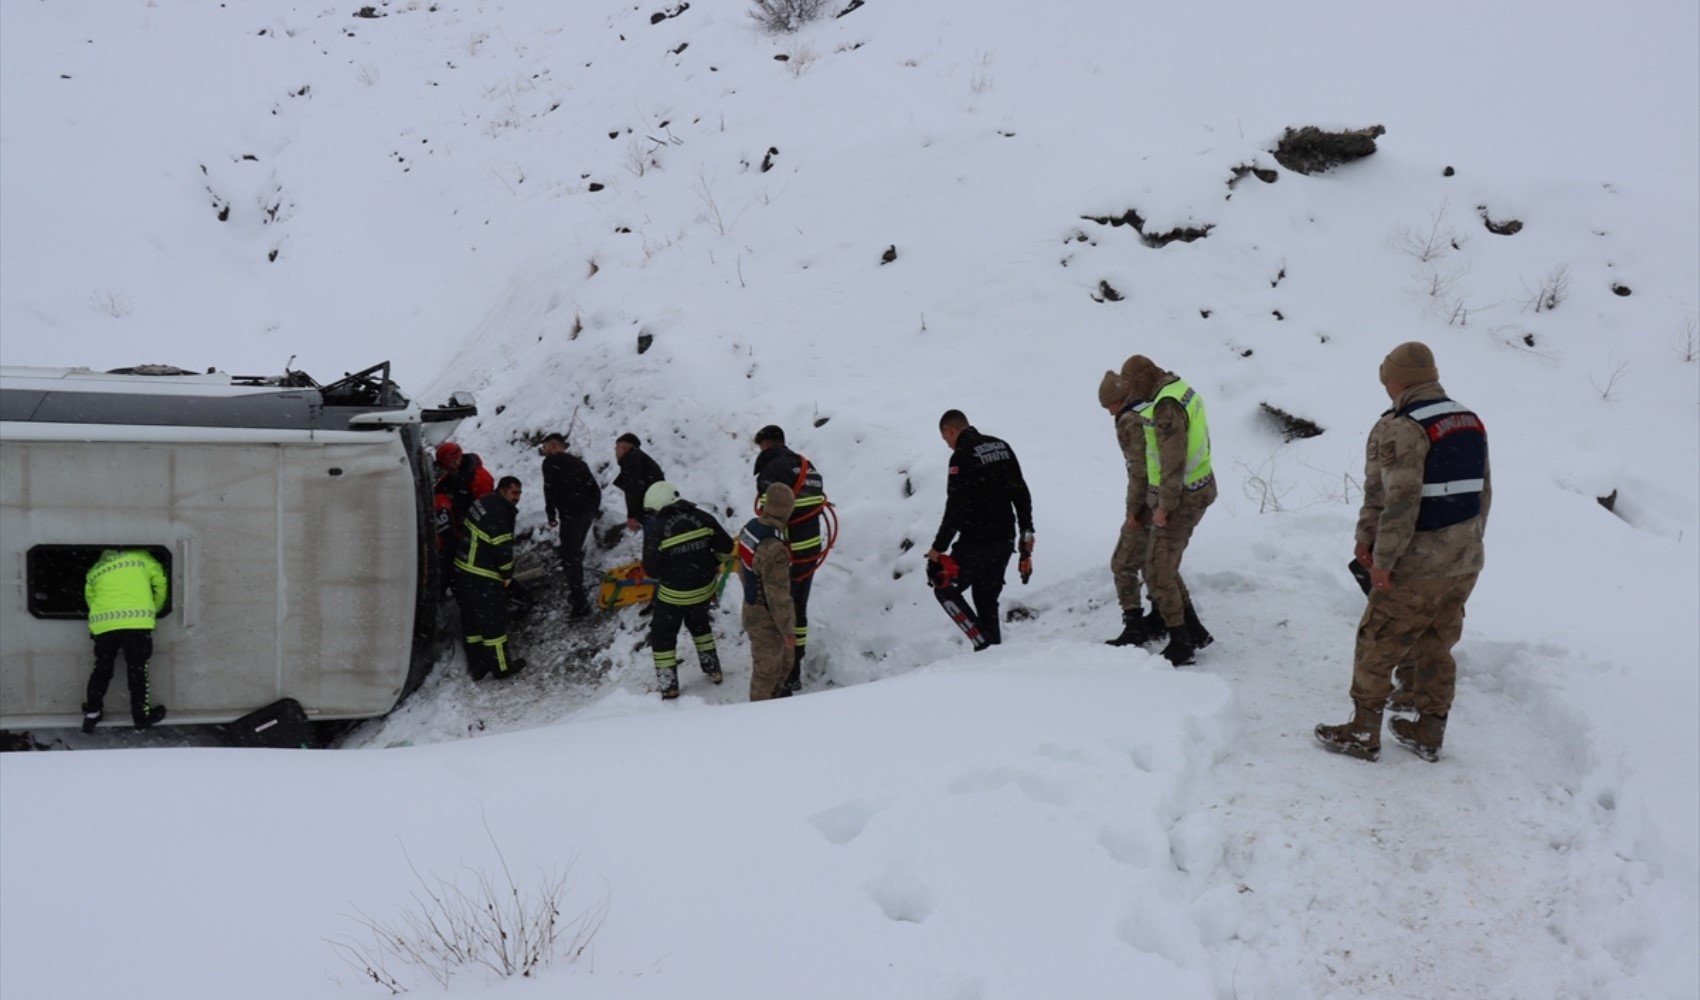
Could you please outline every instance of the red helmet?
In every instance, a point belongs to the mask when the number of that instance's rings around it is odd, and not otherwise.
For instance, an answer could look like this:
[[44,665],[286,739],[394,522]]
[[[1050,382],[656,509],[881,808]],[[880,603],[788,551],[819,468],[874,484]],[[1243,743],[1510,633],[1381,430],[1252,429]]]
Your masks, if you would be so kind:
[[446,441],[437,446],[435,453],[435,461],[438,466],[447,469],[457,466],[463,455],[463,447],[452,441]]

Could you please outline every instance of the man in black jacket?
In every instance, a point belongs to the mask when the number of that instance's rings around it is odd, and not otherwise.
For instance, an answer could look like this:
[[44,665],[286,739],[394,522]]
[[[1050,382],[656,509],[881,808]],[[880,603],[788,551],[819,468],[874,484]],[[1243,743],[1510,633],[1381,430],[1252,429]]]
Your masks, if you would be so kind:
[[677,489],[665,481],[653,484],[645,494],[644,509],[654,515],[645,526],[643,566],[646,576],[656,582],[649,641],[662,699],[669,700],[679,697],[676,642],[681,621],[691,635],[704,673],[716,685],[723,680],[708,609],[718,590],[722,564],[734,551],[734,541],[713,515],[680,498]]
[[542,471],[546,517],[551,528],[558,528],[560,553],[569,590],[570,618],[582,618],[590,611],[583,576],[583,548],[586,535],[600,511],[601,488],[583,460],[567,451],[565,437],[559,433],[550,433],[542,442]]
[[956,617],[950,602],[961,600],[963,591],[971,591],[974,609],[962,625],[972,639],[975,628],[983,641],[976,643],[976,650],[1001,642],[998,604],[1008,563],[1016,544],[1016,528],[1020,529],[1021,573],[1024,584],[1030,572],[1034,534],[1030,494],[1013,451],[1005,441],[978,432],[959,409],[945,412],[939,422],[941,437],[952,450],[945,511],[931,548],[927,552],[930,579],[938,579],[947,547],[956,570],[954,580],[935,583],[935,597]]
[[645,516],[643,501],[649,487],[665,478],[662,469],[641,447],[641,442],[637,435],[627,432],[616,440],[615,453],[620,471],[613,484],[623,491],[626,501],[626,528],[631,531],[636,531],[643,527]]
[[795,498],[794,511],[789,518],[790,588],[795,617],[795,642],[792,666],[783,687],[792,694],[801,690],[801,664],[807,649],[808,633],[807,607],[814,572],[824,557],[821,512],[826,500],[822,475],[812,462],[787,447],[783,430],[775,425],[767,425],[756,433],[755,442],[759,449],[754,468],[758,508],[764,504],[768,488],[777,483],[790,488]]
[[513,543],[518,501],[522,491],[519,480],[510,476],[501,478],[495,491],[472,502],[464,520],[455,562],[457,579],[454,591],[460,610],[466,659],[471,677],[476,681],[492,674],[501,679],[512,677],[525,667],[526,660],[508,658],[508,593],[514,566]]

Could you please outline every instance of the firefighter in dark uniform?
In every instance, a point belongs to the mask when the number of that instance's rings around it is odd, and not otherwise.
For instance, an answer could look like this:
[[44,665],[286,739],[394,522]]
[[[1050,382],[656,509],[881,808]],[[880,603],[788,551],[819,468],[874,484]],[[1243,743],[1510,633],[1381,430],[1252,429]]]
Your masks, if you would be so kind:
[[666,478],[659,466],[642,448],[640,439],[634,434],[625,432],[616,440],[615,451],[619,472],[613,484],[624,493],[626,504],[626,528],[632,532],[642,528],[646,518],[643,504],[648,488]]
[[786,691],[794,693],[801,689],[801,665],[807,649],[808,635],[807,607],[814,573],[823,555],[822,508],[826,500],[821,474],[811,461],[786,447],[784,431],[776,425],[767,425],[756,433],[755,442],[760,449],[754,464],[758,508],[764,504],[767,490],[776,483],[789,486],[795,498],[789,526],[791,596],[795,618],[795,640],[793,660],[785,685]]
[[455,561],[457,576],[454,592],[460,610],[466,658],[471,678],[476,681],[491,675],[505,680],[523,670],[526,660],[508,658],[508,593],[514,565],[513,544],[517,504],[522,491],[519,480],[510,476],[501,478],[495,491],[470,503],[464,523]]
[[693,639],[704,674],[716,685],[723,680],[710,619],[710,602],[716,597],[722,563],[733,554],[734,541],[713,515],[682,499],[675,487],[664,481],[651,485],[644,497],[644,510],[653,515],[645,525],[643,566],[645,574],[656,583],[649,642],[663,700],[679,697],[676,644],[681,621]]
[[600,511],[601,489],[583,459],[568,452],[565,437],[557,432],[544,437],[541,448],[544,457],[542,467],[546,517],[550,527],[559,529],[559,549],[569,592],[570,618],[583,618],[590,610],[583,577],[583,546],[590,528]]
[[974,625],[983,641],[976,643],[976,650],[1001,642],[998,603],[1011,553],[1016,549],[1017,527],[1020,531],[1021,573],[1024,584],[1030,574],[1034,537],[1031,496],[1014,453],[1006,441],[978,432],[961,411],[952,409],[942,415],[939,426],[942,439],[952,449],[945,511],[931,548],[927,552],[930,579],[936,580],[947,548],[956,568],[955,579],[935,586],[935,595],[949,612],[948,600],[971,591],[973,610],[969,624]]

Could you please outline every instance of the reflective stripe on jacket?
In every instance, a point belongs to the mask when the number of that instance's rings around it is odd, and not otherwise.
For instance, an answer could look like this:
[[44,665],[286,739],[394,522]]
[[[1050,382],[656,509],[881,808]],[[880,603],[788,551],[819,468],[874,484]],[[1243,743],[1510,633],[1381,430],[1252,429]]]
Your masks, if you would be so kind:
[[713,516],[687,501],[680,500],[662,509],[646,524],[643,566],[646,575],[657,582],[656,599],[663,603],[680,606],[699,604],[712,598],[718,589],[721,559],[731,555],[734,549],[733,539]]
[[168,582],[162,567],[154,556],[143,550],[105,550],[85,577],[85,598],[88,608],[88,625],[91,636],[121,629],[154,630],[158,612],[164,607],[168,593]]
[[1429,444],[1424,464],[1421,500],[1415,527],[1417,531],[1433,531],[1472,519],[1480,513],[1486,470],[1486,437],[1484,424],[1476,414],[1457,402],[1444,398],[1414,402],[1398,412],[1423,428]]
[[454,565],[463,572],[500,582],[511,578],[514,564],[513,548],[514,528],[517,513],[515,507],[499,493],[491,493],[473,502],[468,509],[464,522]]

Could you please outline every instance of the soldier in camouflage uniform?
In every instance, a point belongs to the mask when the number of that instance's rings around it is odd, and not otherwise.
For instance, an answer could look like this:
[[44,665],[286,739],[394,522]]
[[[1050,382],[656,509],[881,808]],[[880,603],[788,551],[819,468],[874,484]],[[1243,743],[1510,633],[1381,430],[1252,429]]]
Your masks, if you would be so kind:
[[1356,531],[1356,559],[1370,569],[1372,581],[1369,603],[1357,631],[1351,696],[1355,710],[1351,722],[1316,727],[1316,737],[1326,749],[1371,761],[1379,757],[1382,716],[1397,665],[1412,664],[1411,687],[1418,718],[1393,720],[1391,727],[1397,741],[1425,760],[1437,760],[1455,690],[1456,666],[1451,650],[1461,636],[1464,608],[1483,565],[1483,534],[1492,496],[1485,429],[1476,414],[1445,396],[1431,350],[1417,341],[1395,347],[1382,364],[1379,377],[1394,405],[1374,425],[1367,444],[1363,502]]
[[1163,370],[1142,354],[1126,360],[1120,373],[1136,403],[1130,413],[1143,423],[1147,505],[1150,510],[1150,542],[1143,569],[1144,580],[1169,641],[1160,654],[1177,667],[1195,662],[1195,651],[1214,641],[1201,622],[1179,570],[1182,557],[1198,524],[1218,494],[1212,469],[1210,443],[1203,402],[1195,390],[1173,373]]
[[741,619],[750,642],[752,663],[750,698],[751,702],[792,696],[786,682],[791,670],[797,643],[795,610],[790,577],[791,557],[787,531],[794,508],[794,495],[788,485],[776,482],[767,487],[761,502],[761,514],[746,524],[738,536],[736,551],[745,600]]
[[1142,645],[1162,635],[1162,623],[1154,608],[1152,617],[1145,616],[1141,601],[1141,583],[1150,542],[1150,508],[1147,503],[1147,480],[1144,425],[1136,410],[1144,401],[1136,397],[1130,380],[1113,371],[1106,371],[1098,389],[1099,403],[1113,419],[1118,444],[1123,454],[1128,476],[1125,515],[1110,564],[1124,627],[1121,633],[1106,643],[1113,646]]

